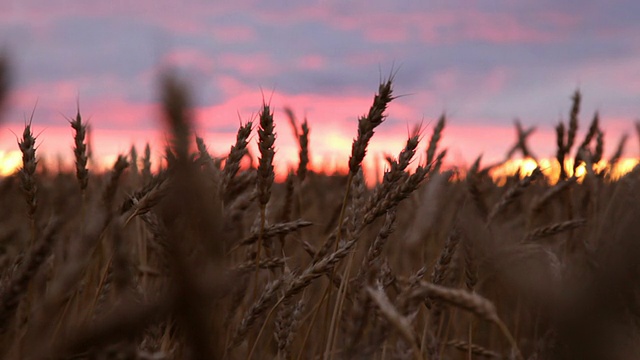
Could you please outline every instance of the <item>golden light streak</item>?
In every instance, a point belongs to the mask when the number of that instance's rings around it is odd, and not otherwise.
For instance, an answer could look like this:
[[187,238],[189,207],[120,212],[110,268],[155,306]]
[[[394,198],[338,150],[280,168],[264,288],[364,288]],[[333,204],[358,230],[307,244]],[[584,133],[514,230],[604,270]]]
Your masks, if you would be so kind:
[[19,170],[22,165],[22,155],[20,151],[16,150],[8,151],[4,151],[0,150],[0,176],[9,176]]
[[[503,185],[508,177],[519,173],[521,177],[530,175],[538,164],[551,184],[558,182],[560,170],[556,159],[542,159],[537,163],[530,159],[514,159],[501,164],[490,171],[490,175],[498,185]],[[327,152],[315,155],[310,166],[311,170],[327,174],[347,173],[346,161],[341,161],[341,156],[333,155],[330,148]],[[616,181],[631,171],[640,163],[640,159],[634,158],[623,158],[611,168],[607,161],[603,160],[594,165],[594,171],[599,172],[608,172],[608,178],[612,181]],[[22,153],[18,150],[4,151],[0,149],[0,176],[7,177],[18,171],[22,165]],[[376,170],[382,172],[387,164],[383,157],[371,154],[372,158],[365,160],[365,174],[367,178],[367,183],[372,185],[376,183],[376,178],[381,178],[382,174],[376,174]],[[99,160],[95,159],[89,163],[92,171],[97,172],[109,171],[118,156],[103,156]],[[350,140],[346,140],[334,134],[331,138],[328,147],[346,148],[351,146]],[[585,164],[581,164],[576,170],[578,181],[582,181],[586,172]],[[568,159],[565,164],[568,176],[573,176],[573,159]],[[58,166],[59,171],[73,171],[72,165],[62,167]],[[159,166],[157,158],[154,164],[154,169]],[[286,175],[279,177],[280,181],[285,179]],[[43,159],[47,163],[51,162]],[[379,166],[375,166],[377,161]]]
[[626,174],[632,171],[640,162],[640,160],[636,158],[624,158],[617,163],[612,170],[612,175],[611,177],[613,180],[617,180]]
[[[502,184],[506,181],[505,177],[517,174],[521,176],[527,176],[531,174],[535,168],[539,165],[543,173],[549,180],[552,184],[558,182],[560,175],[560,169],[559,165],[555,159],[540,159],[537,165],[533,159],[528,158],[526,159],[516,159],[510,160],[493,169],[490,173],[492,177],[498,184]],[[623,158],[611,168],[610,164],[606,160],[602,160],[593,166],[595,172],[599,173],[608,171],[610,179],[615,181],[632,171],[634,167],[640,163],[640,160],[633,158]],[[586,174],[586,165],[583,163],[576,168],[575,174],[580,183]],[[565,168],[568,176],[574,176],[573,168],[574,164],[573,159],[567,159],[565,162]]]

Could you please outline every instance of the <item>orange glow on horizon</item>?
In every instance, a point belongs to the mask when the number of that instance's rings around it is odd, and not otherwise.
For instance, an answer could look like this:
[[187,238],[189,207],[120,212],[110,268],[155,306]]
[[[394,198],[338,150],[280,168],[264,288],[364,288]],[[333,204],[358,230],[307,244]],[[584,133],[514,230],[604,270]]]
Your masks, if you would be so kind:
[[[145,145],[150,144],[152,169],[156,171],[161,166],[166,166],[164,159],[168,136],[158,131],[138,130],[124,132],[114,129],[101,129],[87,139],[92,155],[88,165],[91,172],[100,173],[111,170],[119,154],[128,155],[132,146],[136,147],[139,160],[143,155]],[[348,170],[348,161],[353,139],[353,128],[356,120],[348,122],[311,122],[309,170],[317,173],[330,174],[346,174]],[[67,127],[47,127],[34,126],[33,130],[37,137],[38,170],[49,169],[56,171],[74,171],[73,148],[73,132]],[[371,140],[363,164],[366,184],[373,187],[381,178],[388,165],[385,155],[396,157],[405,144],[406,131],[402,126],[379,131]],[[481,127],[457,127],[453,125],[444,130],[448,132],[440,144],[440,148],[449,150],[443,169],[457,168],[462,176],[470,164],[465,155],[490,146],[483,143],[478,144],[474,142]],[[277,182],[285,182],[288,172],[298,169],[298,143],[286,123],[282,122],[277,128],[276,155],[274,160],[275,178]],[[195,130],[195,134],[203,138],[211,156],[225,159],[236,133]],[[492,169],[490,174],[497,183],[501,183],[505,177],[519,172],[523,175],[529,175],[537,165],[532,159],[514,159]],[[9,176],[22,166],[22,155],[15,145],[13,149],[0,150],[0,176]],[[629,157],[620,160],[612,170],[604,160],[596,165],[596,171],[608,171],[608,179],[615,180],[632,170],[639,163],[638,158]],[[560,169],[555,158],[539,159],[539,164],[549,181],[554,184],[559,176]],[[246,157],[242,165],[243,170],[256,165],[259,154],[257,146],[257,137],[254,132],[248,146],[250,157]],[[418,146],[415,158],[409,167],[410,172],[425,161],[426,141],[422,141]],[[501,158],[499,147],[494,145],[483,155],[483,165],[488,166]],[[7,144],[14,143],[14,134],[22,132],[17,126],[4,134],[3,142]],[[511,129],[495,127],[487,131],[508,137]],[[572,159],[568,159],[565,167],[571,176],[573,167]],[[585,168],[581,166],[577,169],[579,178],[583,176]],[[425,138],[430,134],[425,129]]]
[[18,150],[8,151],[4,151],[0,150],[0,176],[8,176],[14,173],[19,170],[22,165],[22,153]]
[[[552,184],[558,182],[560,169],[555,159],[540,159],[537,164],[533,159],[512,159],[494,168],[489,173],[497,184],[504,184],[505,178],[519,173],[521,177],[529,175],[539,165],[542,171]],[[343,158],[334,153],[326,153],[312,159],[308,167],[310,171],[322,174],[332,175],[337,174],[346,175],[348,171],[347,158]],[[372,187],[382,176],[387,164],[383,157],[372,153],[366,157],[363,165],[366,181]],[[5,151],[0,150],[0,176],[10,176],[20,170],[22,166],[22,155],[19,150]],[[622,158],[610,171],[610,179],[615,181],[632,171],[640,162],[638,158]],[[99,159],[92,159],[88,164],[90,171],[100,173],[110,171],[118,156],[104,156]],[[58,157],[57,166],[58,171],[74,171],[73,164],[64,162]],[[276,167],[276,182],[285,182],[289,170]],[[596,172],[607,171],[609,164],[605,159],[594,165]],[[576,170],[579,183],[583,180],[586,173],[585,164],[581,164]],[[565,166],[568,176],[573,176],[573,159],[567,159]],[[154,162],[153,171],[157,170],[161,166],[167,166],[162,159]],[[55,162],[48,158],[39,157],[39,163],[43,162],[48,166]],[[464,172],[465,167],[449,164],[446,168],[459,168]],[[250,165],[246,163],[240,168],[247,169]],[[415,168],[415,163],[411,168]]]
[[[549,179],[551,183],[556,183],[560,176],[560,167],[555,159],[542,159],[538,161],[538,165],[531,157],[524,159],[513,159],[493,169],[490,173],[494,180],[499,183],[504,183],[504,178],[518,173],[522,176],[529,176],[537,166],[539,166],[545,176]],[[640,163],[639,159],[633,158],[622,158],[610,171],[610,179],[617,180],[634,169],[634,167]],[[576,176],[580,183],[586,174],[586,165],[583,163],[576,168]],[[598,172],[606,171],[610,166],[606,160],[602,160],[594,165],[594,170]],[[573,170],[574,159],[567,159],[565,162],[565,168],[568,176],[574,176]]]

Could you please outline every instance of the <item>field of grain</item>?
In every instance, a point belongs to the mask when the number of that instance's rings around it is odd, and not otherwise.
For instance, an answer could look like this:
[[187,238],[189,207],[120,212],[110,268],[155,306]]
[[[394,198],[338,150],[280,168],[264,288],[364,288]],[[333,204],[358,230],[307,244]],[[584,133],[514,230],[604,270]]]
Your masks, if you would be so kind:
[[[211,155],[202,139],[193,137],[188,86],[170,74],[161,80],[165,127],[171,140],[166,149],[166,163],[153,173],[149,148],[120,156],[110,172],[99,174],[87,170],[86,124],[80,113],[69,122],[75,133],[75,173],[39,172],[37,142],[28,123],[19,141],[24,163],[18,174],[0,179],[0,357],[4,359],[619,359],[633,359],[640,351],[640,261],[640,172],[635,169],[617,180],[611,175],[623,152],[623,142],[605,167],[601,167],[604,135],[596,117],[583,138],[578,138],[581,94],[575,93],[566,124],[557,125],[557,162],[564,165],[570,159],[585,166],[585,176],[576,178],[572,166],[563,166],[557,182],[537,168],[528,175],[512,175],[498,184],[479,158],[470,169],[445,169],[441,165],[446,152],[437,146],[447,122],[443,116],[432,129],[415,129],[395,158],[389,158],[385,175],[374,187],[365,187],[361,166],[369,142],[394,98],[392,78],[381,83],[369,110],[354,123],[354,141],[346,175],[320,175],[307,168],[314,130],[290,118],[300,143],[300,162],[283,183],[274,183],[273,163],[277,141],[272,110],[266,103],[256,120],[240,125],[236,142],[222,159]],[[258,141],[257,168],[240,167],[249,141]],[[419,141],[428,141],[426,161],[410,171]],[[528,155],[527,132],[522,129],[511,154]],[[0,62],[0,100],[7,92],[7,75]]]

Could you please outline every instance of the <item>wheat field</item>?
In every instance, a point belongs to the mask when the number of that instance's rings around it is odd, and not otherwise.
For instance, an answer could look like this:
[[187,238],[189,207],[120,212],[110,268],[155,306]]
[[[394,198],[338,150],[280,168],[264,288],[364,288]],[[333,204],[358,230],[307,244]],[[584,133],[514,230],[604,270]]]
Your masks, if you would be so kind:
[[[612,176],[625,148],[623,140],[605,167],[594,166],[602,161],[604,137],[596,115],[583,138],[578,138],[581,96],[575,92],[567,123],[557,125],[557,163],[562,165],[556,182],[538,167],[528,175],[508,175],[499,183],[479,158],[469,169],[445,169],[441,164],[447,152],[438,146],[447,122],[443,115],[432,129],[415,128],[395,158],[388,158],[384,177],[372,187],[366,187],[361,166],[370,142],[394,98],[393,78],[382,81],[367,113],[354,122],[354,139],[346,175],[319,174],[308,168],[313,129],[288,115],[300,144],[299,164],[282,183],[275,183],[273,163],[277,141],[273,109],[265,103],[257,119],[241,124],[231,151],[220,158],[209,153],[205,141],[193,135],[189,86],[167,73],[160,82],[164,120],[170,139],[163,164],[154,172],[149,147],[121,155],[108,173],[88,171],[87,126],[79,111],[69,122],[74,134],[75,172],[41,172],[38,168],[37,140],[27,124],[19,142],[24,164],[17,173],[0,180],[0,356],[4,359],[617,359],[634,359],[640,351],[640,262],[640,171],[635,169],[618,179]],[[255,167],[240,167],[250,141],[258,141],[259,157]],[[519,152],[530,158],[526,131],[518,126],[519,137],[508,158]],[[429,138],[424,163],[409,171],[421,139]],[[6,64],[0,62],[0,101],[8,93]],[[577,178],[569,161],[585,168],[585,175]]]

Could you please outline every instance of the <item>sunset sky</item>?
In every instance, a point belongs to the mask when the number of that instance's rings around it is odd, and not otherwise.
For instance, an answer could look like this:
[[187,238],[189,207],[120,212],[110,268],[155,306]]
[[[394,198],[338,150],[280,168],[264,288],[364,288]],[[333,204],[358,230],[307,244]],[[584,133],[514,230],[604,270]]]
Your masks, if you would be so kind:
[[[34,107],[33,127],[41,144],[39,152],[55,158],[58,154],[72,162],[72,131],[65,119],[74,115],[78,98],[82,115],[92,124],[94,155],[108,162],[134,144],[140,149],[150,141],[156,158],[162,155],[164,143],[156,102],[158,73],[168,67],[178,68],[192,85],[197,117],[197,131],[217,156],[227,153],[239,124],[257,114],[264,96],[275,109],[277,166],[280,170],[297,163],[297,147],[282,108],[289,105],[300,118],[308,117],[311,129],[312,164],[316,167],[345,165],[359,117],[367,111],[380,79],[395,71],[395,92],[401,96],[390,105],[387,120],[372,139],[369,162],[384,152],[397,155],[411,127],[422,122],[427,141],[438,116],[445,111],[449,121],[441,144],[449,149],[448,163],[467,164],[482,152],[488,161],[501,159],[515,140],[514,119],[518,117],[525,126],[538,127],[529,142],[538,157],[552,157],[555,145],[554,124],[568,117],[571,95],[577,87],[583,92],[582,131],[598,109],[606,132],[606,154],[610,154],[624,131],[633,135],[633,123],[640,114],[640,1],[342,1],[229,1],[227,6],[215,1],[124,1],[0,0],[0,47],[10,55],[13,71],[13,91],[0,128],[0,151],[17,150],[16,138]],[[628,142],[628,157],[639,153],[635,136]]]

